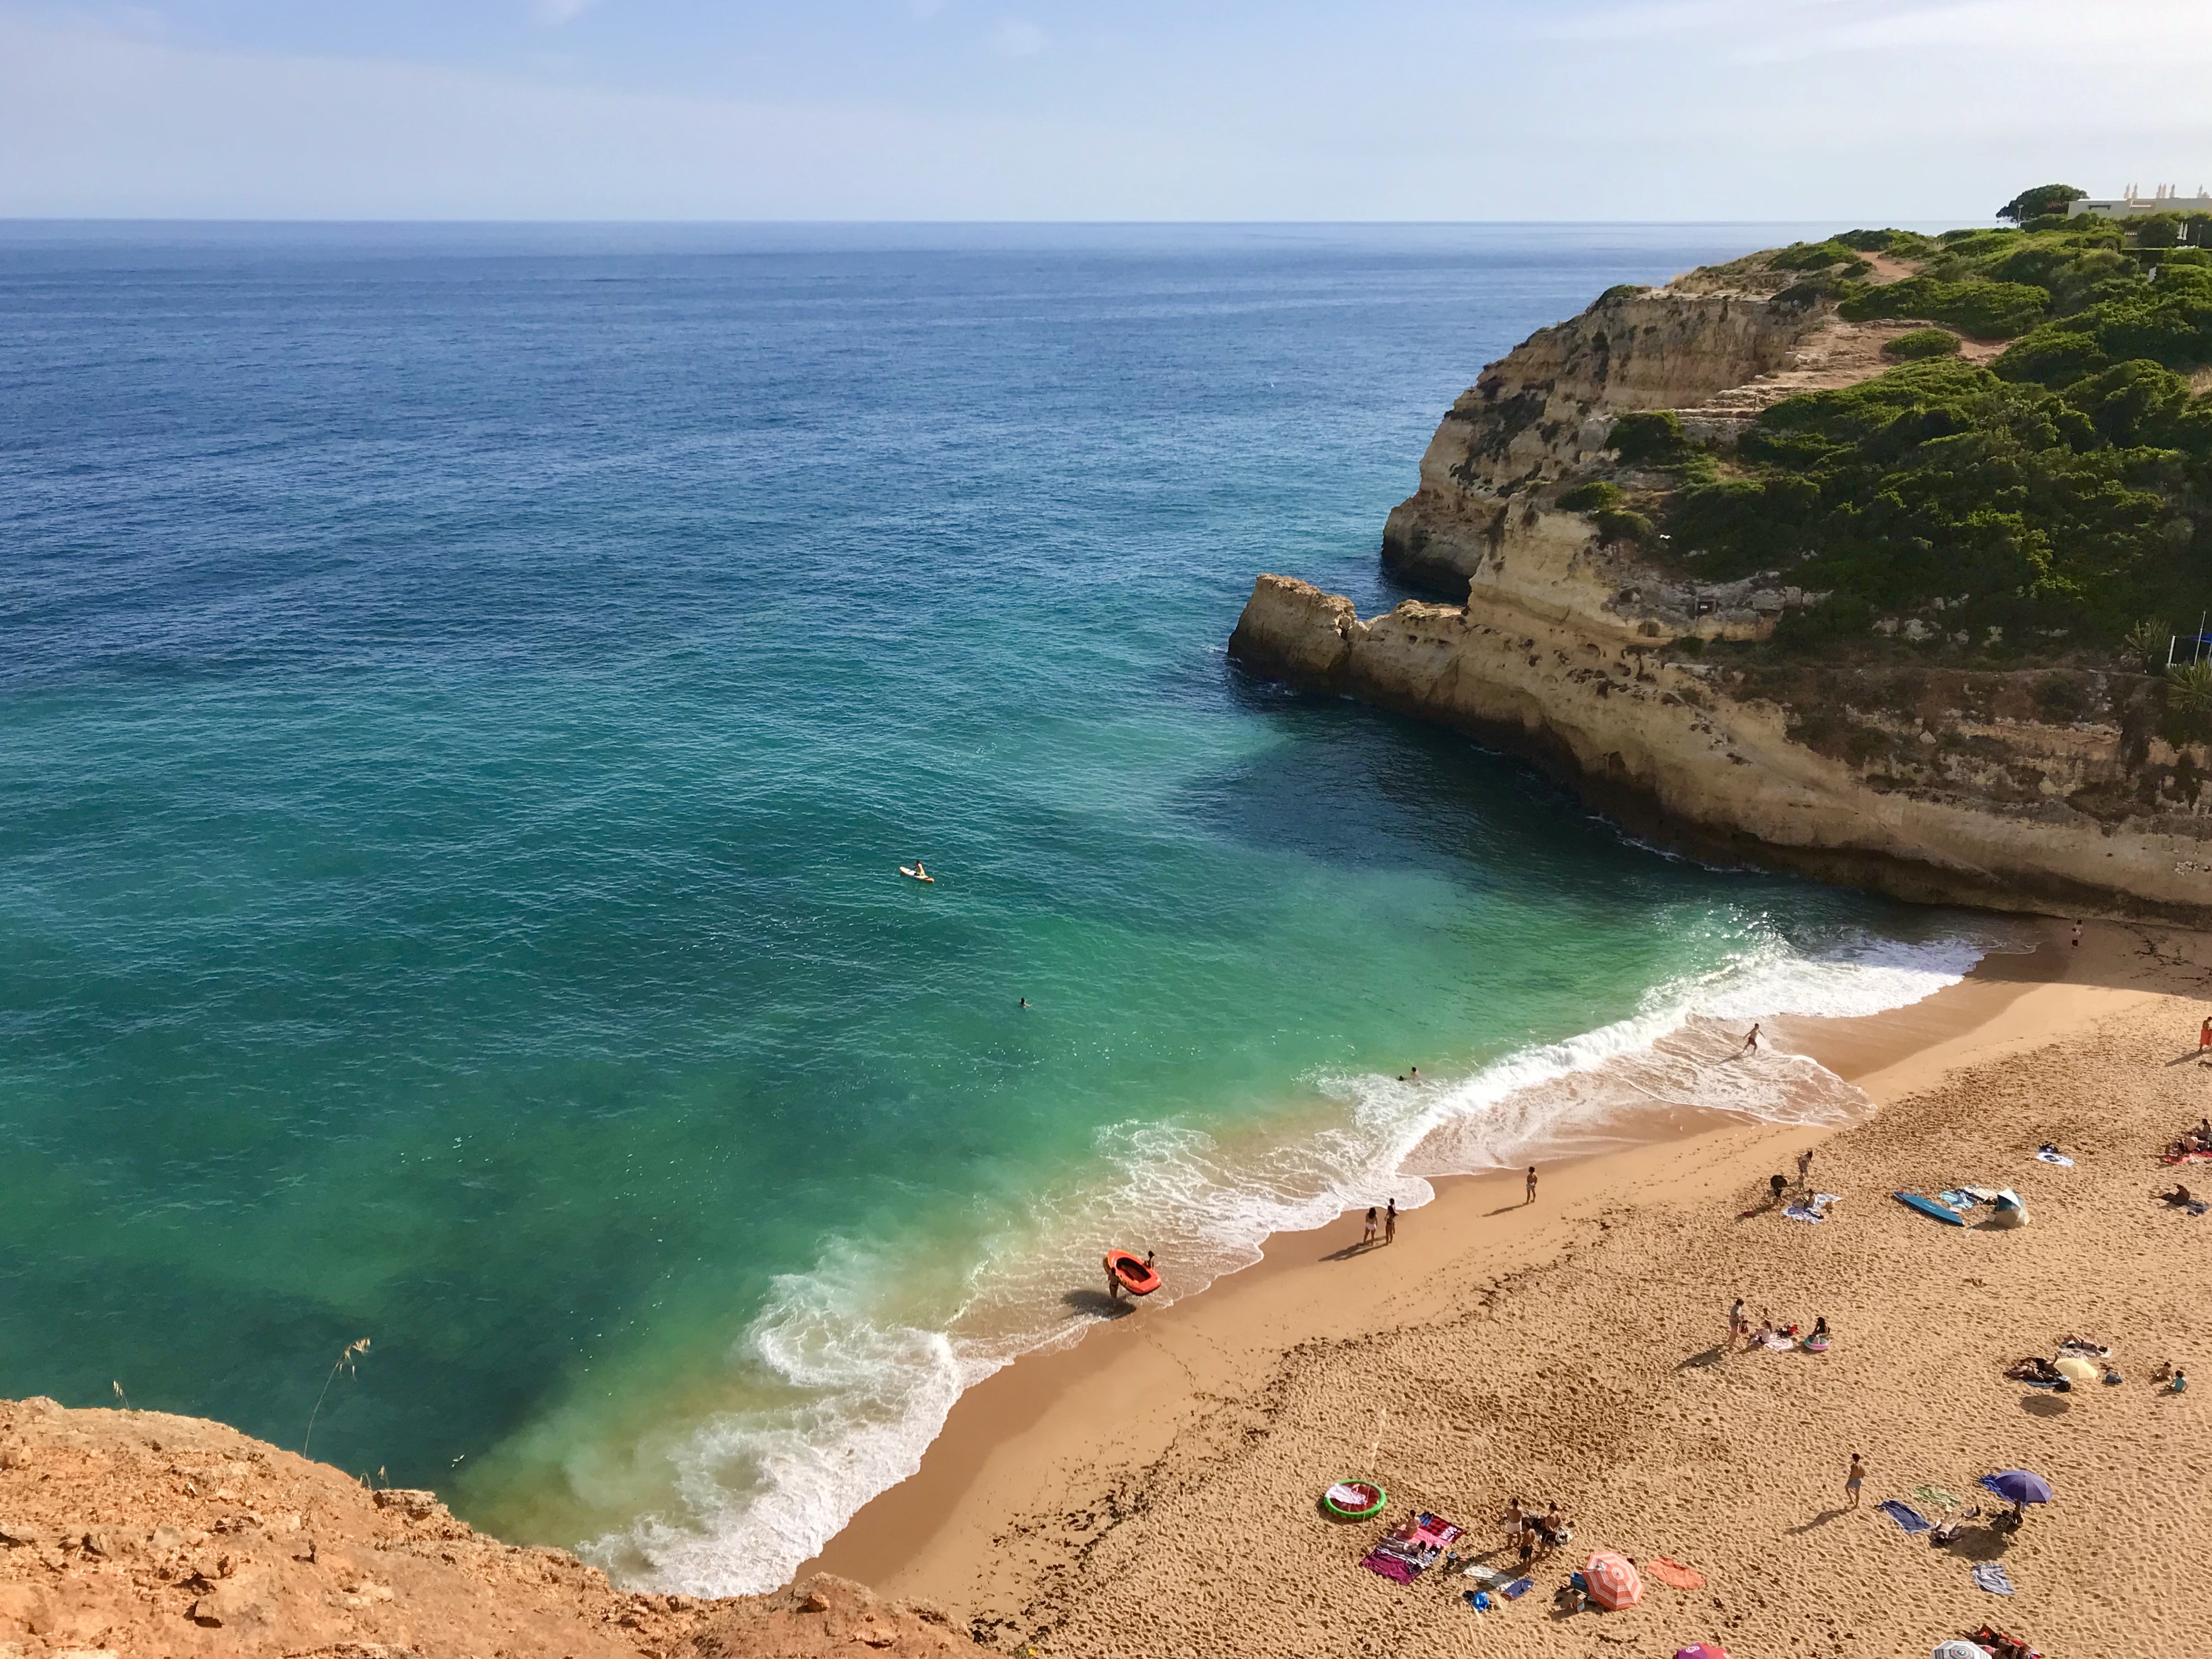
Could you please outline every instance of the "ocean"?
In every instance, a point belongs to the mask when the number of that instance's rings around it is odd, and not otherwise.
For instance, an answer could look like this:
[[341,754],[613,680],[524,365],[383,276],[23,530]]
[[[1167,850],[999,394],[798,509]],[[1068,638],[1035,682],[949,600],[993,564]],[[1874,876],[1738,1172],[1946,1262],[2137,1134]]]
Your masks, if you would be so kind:
[[916,1461],[963,1387],[1096,1319],[1105,1246],[1158,1249],[1172,1298],[1255,1260],[1265,1235],[1389,1197],[1417,1206],[1435,1175],[1616,1144],[1658,1108],[1831,1121],[1863,1103],[1808,1060],[1717,1065],[1750,1018],[1897,1006],[1959,976],[1996,924],[1667,857],[1467,738],[1246,680],[1222,650],[1255,573],[1288,572],[1385,607],[1377,538],[1441,413],[1486,362],[1604,290],[1836,227],[452,227],[12,225],[0,238],[0,1393],[206,1414],[393,1485],[432,1486],[502,1537],[576,1546],[632,1583],[716,1593],[769,1589]]

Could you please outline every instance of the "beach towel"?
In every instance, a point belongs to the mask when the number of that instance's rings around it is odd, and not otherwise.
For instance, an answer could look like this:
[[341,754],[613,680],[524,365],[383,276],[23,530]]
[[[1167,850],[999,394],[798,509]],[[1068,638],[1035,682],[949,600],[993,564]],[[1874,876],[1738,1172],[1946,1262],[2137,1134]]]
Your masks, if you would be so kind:
[[1950,1208],[1961,1212],[1970,1210],[1979,1201],[1972,1191],[1961,1188],[1947,1190],[1937,1194],[1937,1201]]
[[1500,1589],[1509,1580],[1509,1574],[1476,1562],[1463,1569],[1461,1577],[1474,1579],[1486,1589]]
[[1930,1485],[1923,1484],[1914,1488],[1914,1497],[1930,1505],[1947,1510],[1957,1508],[1960,1500],[1956,1496]]
[[1785,1207],[1783,1212],[1786,1218],[1810,1223],[1819,1223],[1826,1218],[1820,1211],[1804,1204],[1794,1204]]
[[1814,1194],[1810,1202],[1817,1209],[1840,1201],[1840,1195],[1824,1192]]
[[1523,1577],[1504,1587],[1501,1594],[1509,1600],[1517,1599],[1534,1587],[1533,1578]]
[[2160,1162],[2169,1165],[2175,1165],[2203,1162],[2212,1162],[2212,1152],[2193,1152],[2180,1154],[2169,1153],[2161,1155]]
[[1991,1593],[2009,1595],[2015,1592],[2002,1563],[1986,1562],[1975,1565],[1972,1570],[1973,1579],[1980,1588]]
[[1401,1584],[1410,1584],[1419,1570],[1401,1557],[1389,1554],[1378,1548],[1364,1559],[1361,1565],[1369,1570]]
[[2188,1213],[2193,1216],[2200,1216],[2206,1212],[2208,1208],[2212,1208],[2212,1202],[2203,1200],[2192,1200],[2185,1206]]
[[2046,1149],[2039,1151],[2035,1156],[2040,1161],[2062,1167],[2074,1167],[2075,1160],[2070,1157]]
[[1705,1574],[1670,1557],[1662,1555],[1652,1558],[1644,1567],[1647,1575],[1674,1588],[1692,1590],[1703,1587],[1706,1582]]
[[1899,1500],[1883,1500],[1875,1507],[1893,1518],[1910,1536],[1932,1528],[1933,1523],[1912,1508]]
[[1764,1346],[1771,1351],[1779,1352],[1791,1352],[1796,1346],[1794,1340],[1784,1334],[1775,1333],[1766,1338]]
[[1419,1517],[1419,1522],[1414,1535],[1417,1541],[1438,1547],[1449,1545],[1464,1534],[1462,1528],[1425,1511]]

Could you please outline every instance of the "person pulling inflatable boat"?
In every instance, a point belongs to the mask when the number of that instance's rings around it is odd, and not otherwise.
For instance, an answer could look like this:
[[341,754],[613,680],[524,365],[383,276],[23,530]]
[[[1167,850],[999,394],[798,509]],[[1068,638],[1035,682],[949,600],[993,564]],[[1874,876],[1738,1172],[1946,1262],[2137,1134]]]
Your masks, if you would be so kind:
[[1117,1302],[1123,1291],[1139,1297],[1147,1295],[1158,1288],[1162,1281],[1154,1267],[1154,1255],[1150,1253],[1141,1259],[1130,1251],[1110,1248],[1104,1256],[1104,1265],[1109,1285],[1109,1296]]

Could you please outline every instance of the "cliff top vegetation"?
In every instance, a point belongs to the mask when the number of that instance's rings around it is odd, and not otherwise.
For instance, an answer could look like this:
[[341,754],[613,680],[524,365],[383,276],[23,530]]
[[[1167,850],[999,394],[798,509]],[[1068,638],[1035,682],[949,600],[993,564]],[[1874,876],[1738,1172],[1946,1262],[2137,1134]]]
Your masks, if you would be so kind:
[[1590,501],[1611,538],[1639,541],[1664,562],[1715,582],[1767,572],[1826,597],[1784,624],[1780,649],[1878,639],[1906,618],[1934,619],[1908,634],[1935,649],[1997,663],[2142,654],[2145,618],[2173,618],[2188,633],[2212,599],[2212,215],[2113,222],[2043,215],[2016,229],[1954,231],[1935,238],[1898,230],[1860,230],[1717,267],[1758,281],[1779,303],[1832,303],[1847,320],[1906,319],[2011,344],[1992,361],[1973,363],[1938,350],[1921,330],[1902,337],[1899,365],[1856,386],[1787,398],[1758,416],[1733,451],[1698,446],[1669,413],[1622,416],[1612,431],[1620,463],[1667,481],[1632,502]]

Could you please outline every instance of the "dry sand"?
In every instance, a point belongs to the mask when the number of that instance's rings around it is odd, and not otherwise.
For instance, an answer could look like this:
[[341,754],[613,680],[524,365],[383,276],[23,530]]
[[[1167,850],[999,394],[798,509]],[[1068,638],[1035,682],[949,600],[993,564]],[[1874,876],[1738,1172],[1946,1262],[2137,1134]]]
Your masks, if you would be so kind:
[[[1775,1023],[1770,1031],[1855,1079],[1882,1107],[1871,1120],[1833,1133],[1736,1125],[1546,1170],[1538,1203],[1524,1207],[1518,1174],[1463,1178],[1405,1220],[1395,1247],[1359,1249],[1358,1217],[1270,1242],[1267,1261],[1178,1306],[1139,1310],[1064,1352],[1030,1357],[968,1395],[915,1478],[877,1499],[828,1547],[819,1565],[893,1592],[970,1609],[980,1636],[1054,1655],[1666,1654],[1716,1638],[1736,1655],[1911,1655],[1990,1621],[2055,1656],[2193,1653],[2212,1635],[2199,1567],[2212,1541],[2212,1476],[2203,1392],[2173,1397],[2148,1382],[2161,1358],[2212,1370],[2212,1302],[2203,1275],[2212,1224],[2156,1204],[2160,1146],[2212,1107],[2212,1073],[2195,1064],[2195,1034],[2212,987],[2212,940],[2169,931],[2095,926],[2077,951],[2056,926],[2036,957],[2001,960],[1917,1008],[1859,1021]],[[1467,1525],[1472,1550],[1493,1552],[1506,1499],[1559,1500],[1576,1525],[1573,1543],[1535,1568],[1536,1593],[1478,1616],[1440,1565],[1403,1588],[1358,1567],[1382,1526],[1329,1522],[1316,1501],[1330,1480],[1358,1473],[1389,1487],[1393,1520],[1426,1508]],[[1950,1552],[1907,1536],[1872,1506],[1929,1484],[1975,1503],[1977,1476],[2014,1465],[2045,1474],[2058,1496],[2009,1541],[1974,1526]],[[1556,1615],[1550,1594],[1593,1548],[1678,1558],[1708,1575],[1697,1592],[1651,1583],[1636,1609]],[[2063,1332],[2114,1344],[2125,1383],[2057,1396],[2004,1380],[2007,1361],[2052,1350]],[[1942,1227],[1888,1196],[1971,1182],[2015,1188],[2031,1223],[2012,1231]],[[1827,1316],[1837,1340],[1826,1355],[1732,1351],[1723,1339],[1735,1295],[1789,1322]],[[1765,1180],[1811,1146],[1815,1187],[1843,1195],[1830,1222],[1807,1226],[1764,1207]],[[2019,1592],[2003,1598],[1975,1587],[1971,1565],[2001,1558]],[[1870,1460],[1864,1507],[1845,1508],[1843,1473],[1853,1450]],[[2079,1159],[2065,1170],[2033,1158],[2047,1138]]]

